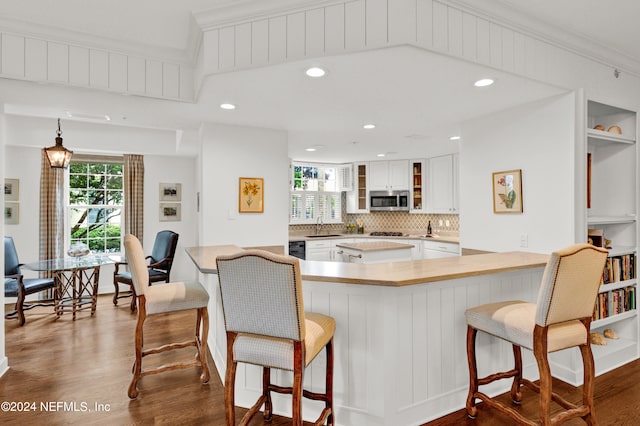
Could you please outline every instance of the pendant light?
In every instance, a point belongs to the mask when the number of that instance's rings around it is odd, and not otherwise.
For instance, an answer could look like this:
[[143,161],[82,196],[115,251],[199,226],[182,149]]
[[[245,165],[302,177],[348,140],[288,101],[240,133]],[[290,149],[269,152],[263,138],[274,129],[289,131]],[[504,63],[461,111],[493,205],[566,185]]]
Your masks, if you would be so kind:
[[58,117],[58,125],[57,136],[55,139],[56,145],[51,147],[45,148],[50,165],[53,168],[62,168],[66,169],[68,167],[72,157],[73,151],[64,148],[62,144],[63,140],[61,136],[62,132],[60,126],[60,120]]

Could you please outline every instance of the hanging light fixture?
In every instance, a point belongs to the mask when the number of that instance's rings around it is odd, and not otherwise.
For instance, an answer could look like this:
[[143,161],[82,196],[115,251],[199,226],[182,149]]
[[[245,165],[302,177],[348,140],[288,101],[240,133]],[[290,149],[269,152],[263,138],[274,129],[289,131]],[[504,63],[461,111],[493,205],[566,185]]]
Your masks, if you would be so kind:
[[58,117],[58,125],[57,136],[55,139],[56,145],[51,147],[45,148],[51,168],[67,168],[74,152],[64,148],[62,144],[63,140],[61,136],[62,132],[60,126],[60,120]]

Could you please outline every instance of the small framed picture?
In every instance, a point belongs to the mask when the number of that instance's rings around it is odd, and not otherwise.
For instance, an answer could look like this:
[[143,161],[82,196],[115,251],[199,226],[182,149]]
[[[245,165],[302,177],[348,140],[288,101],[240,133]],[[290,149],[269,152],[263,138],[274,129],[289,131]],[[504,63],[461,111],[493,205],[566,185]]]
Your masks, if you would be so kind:
[[181,203],[160,203],[160,208],[159,212],[160,216],[160,222],[173,221],[181,221]]
[[4,209],[4,223],[7,225],[14,225],[19,224],[19,203],[15,202],[6,202]]
[[19,201],[19,179],[12,179],[4,178],[4,197],[5,201]]
[[239,213],[264,213],[264,183],[263,178],[255,178],[239,177]]
[[181,201],[181,183],[160,183],[159,188],[159,201],[165,201],[174,202]]
[[495,172],[492,175],[493,199],[493,207],[494,213],[523,213],[522,182],[521,169],[514,170]]

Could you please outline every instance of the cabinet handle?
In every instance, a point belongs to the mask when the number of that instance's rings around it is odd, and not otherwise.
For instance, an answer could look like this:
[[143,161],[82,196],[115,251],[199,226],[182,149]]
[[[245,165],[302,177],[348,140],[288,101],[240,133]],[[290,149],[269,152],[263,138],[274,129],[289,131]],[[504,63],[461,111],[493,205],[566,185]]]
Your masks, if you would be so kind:
[[336,254],[341,254],[345,253],[341,250],[339,251],[337,251]]

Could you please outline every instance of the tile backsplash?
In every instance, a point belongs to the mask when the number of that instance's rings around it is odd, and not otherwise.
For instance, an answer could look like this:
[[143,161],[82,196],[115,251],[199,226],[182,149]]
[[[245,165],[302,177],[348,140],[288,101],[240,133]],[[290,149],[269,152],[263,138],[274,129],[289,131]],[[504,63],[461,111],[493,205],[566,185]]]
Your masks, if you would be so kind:
[[[359,219],[364,224],[364,233],[369,233],[375,231],[395,231],[413,234],[425,234],[430,220],[433,232],[456,233],[459,231],[459,216],[456,214],[413,214],[406,212],[374,212],[366,214],[343,214],[344,223],[340,224],[325,224],[322,228],[330,233],[346,233],[346,224],[356,223]],[[308,224],[306,225],[289,225],[289,232],[314,232],[316,224]]]

